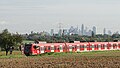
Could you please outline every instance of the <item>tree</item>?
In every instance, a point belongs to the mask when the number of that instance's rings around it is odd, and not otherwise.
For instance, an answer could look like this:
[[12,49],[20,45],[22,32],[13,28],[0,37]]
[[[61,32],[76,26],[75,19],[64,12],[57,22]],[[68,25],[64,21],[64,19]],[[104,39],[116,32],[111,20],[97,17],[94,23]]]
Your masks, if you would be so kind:
[[0,47],[5,49],[6,53],[6,55],[7,55],[10,48],[14,46],[17,46],[15,45],[22,42],[22,37],[19,36],[21,35],[15,34],[17,35],[9,33],[7,29],[6,29],[4,30],[3,31],[0,35],[0,45],[1,43]]

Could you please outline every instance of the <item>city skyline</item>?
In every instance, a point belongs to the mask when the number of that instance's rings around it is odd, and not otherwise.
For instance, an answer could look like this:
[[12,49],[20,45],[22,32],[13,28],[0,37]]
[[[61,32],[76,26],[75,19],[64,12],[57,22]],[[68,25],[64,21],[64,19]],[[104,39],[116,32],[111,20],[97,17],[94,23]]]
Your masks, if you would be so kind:
[[7,28],[10,32],[29,33],[32,31],[38,32],[45,31],[50,32],[50,29],[56,29],[58,32],[58,23],[63,23],[63,27],[66,28],[70,28],[72,24],[72,26],[79,26],[80,28],[81,24],[83,24],[87,26],[87,27],[92,29],[93,25],[97,27],[97,32],[95,33],[99,33],[101,34],[103,33],[103,29],[106,28],[108,30],[112,30],[108,32],[110,33],[112,32],[119,31],[120,33],[120,26],[119,28],[120,22],[120,1],[118,0],[80,0],[0,0],[0,31],[1,31]]
[[55,32],[56,29],[51,29],[51,31],[47,33],[50,33],[50,35],[56,34],[63,35],[61,34],[68,35],[74,34],[83,35],[92,36],[92,32],[93,32],[95,36],[97,34],[101,34],[105,35],[106,34],[111,35],[119,31],[116,31],[112,32],[112,31],[105,28],[103,28],[103,33],[97,33],[97,27],[96,26],[92,26],[92,28],[88,28],[86,25],[82,24],[81,27],[75,26],[77,27],[73,26],[69,27],[71,28],[59,28],[59,30]]

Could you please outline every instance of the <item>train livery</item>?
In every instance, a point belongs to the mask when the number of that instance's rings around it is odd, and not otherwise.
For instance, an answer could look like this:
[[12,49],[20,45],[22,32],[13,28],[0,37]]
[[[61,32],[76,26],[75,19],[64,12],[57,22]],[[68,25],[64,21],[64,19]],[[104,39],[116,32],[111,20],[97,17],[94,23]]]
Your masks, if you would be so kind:
[[37,55],[45,53],[56,52],[82,52],[97,51],[112,50],[120,50],[120,42],[75,42],[73,43],[39,43],[35,44],[35,43],[30,44],[26,44],[24,48],[24,54],[27,55]]

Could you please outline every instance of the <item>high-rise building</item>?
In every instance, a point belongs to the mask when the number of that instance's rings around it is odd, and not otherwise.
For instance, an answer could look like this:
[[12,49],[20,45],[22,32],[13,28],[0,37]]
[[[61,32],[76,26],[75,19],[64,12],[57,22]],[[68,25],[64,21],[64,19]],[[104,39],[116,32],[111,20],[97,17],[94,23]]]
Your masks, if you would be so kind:
[[80,34],[78,35],[81,35],[81,31],[80,28],[78,33]]
[[59,29],[58,35],[61,36],[62,34],[62,29]]
[[108,35],[112,35],[112,33],[109,29],[108,31]]
[[105,36],[106,32],[106,28],[104,28],[103,33]]
[[82,24],[81,29],[81,34],[84,35],[84,24]]
[[53,36],[54,34],[54,29],[51,29],[50,35]]
[[88,36],[92,36],[92,30],[89,30],[88,32]]
[[63,29],[63,35],[67,35],[68,34],[67,29]]
[[97,27],[93,26],[93,32],[95,36],[96,34],[96,28]]
[[69,34],[72,35],[70,34],[74,34],[75,30],[75,29],[72,25],[69,30]]

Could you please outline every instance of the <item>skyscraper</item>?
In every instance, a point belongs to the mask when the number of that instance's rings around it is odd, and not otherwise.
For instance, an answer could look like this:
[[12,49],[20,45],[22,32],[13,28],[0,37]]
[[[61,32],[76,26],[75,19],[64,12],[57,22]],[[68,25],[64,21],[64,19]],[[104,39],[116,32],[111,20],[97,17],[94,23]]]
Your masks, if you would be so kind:
[[96,34],[96,28],[97,27],[93,26],[93,32],[95,36]]
[[67,35],[68,34],[67,29],[63,29],[63,35]]
[[63,29],[59,29],[58,35],[61,36],[63,31],[61,30]]
[[112,34],[111,30],[108,30],[108,35],[112,35]]
[[51,29],[50,35],[53,36],[54,34],[54,29]]
[[84,24],[82,24],[81,29],[81,34],[84,35]]
[[106,32],[106,28],[104,28],[103,33],[105,36]]

